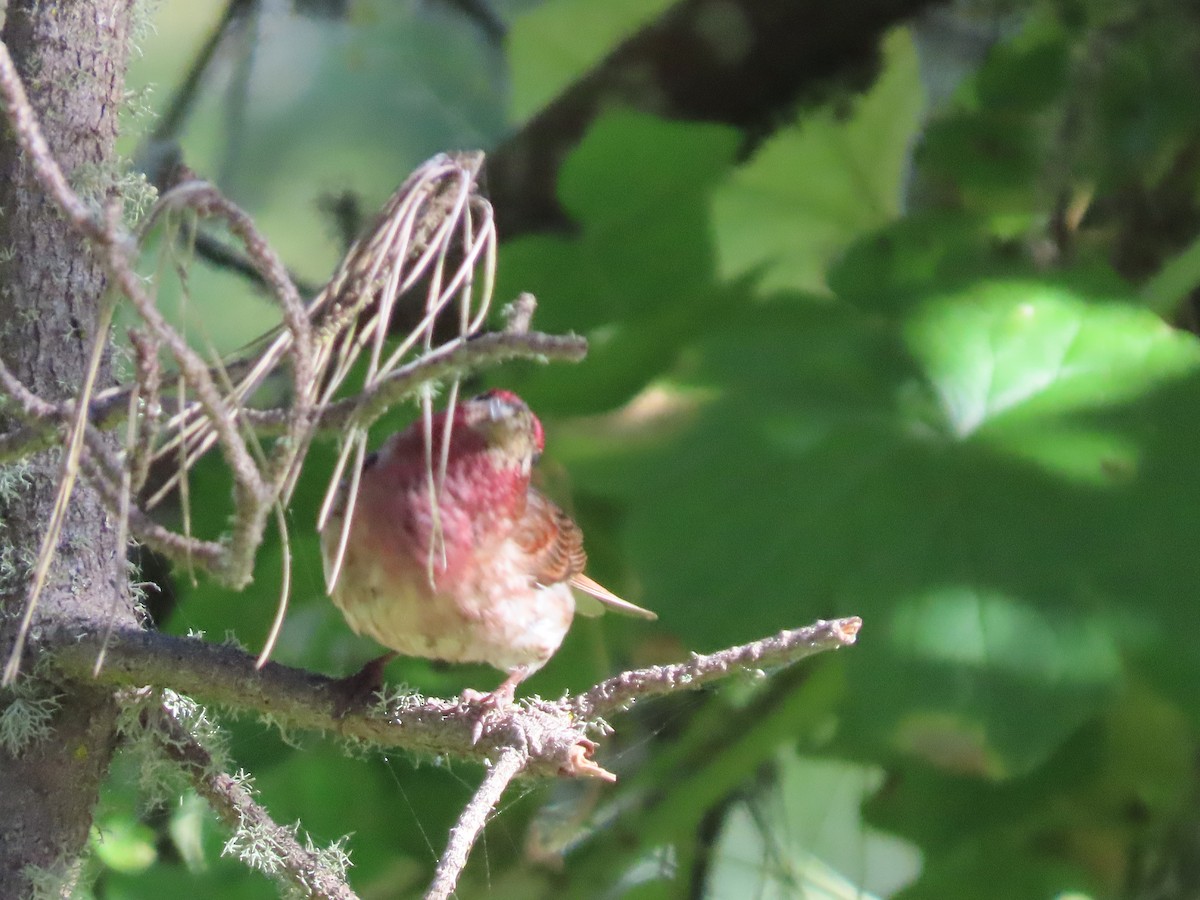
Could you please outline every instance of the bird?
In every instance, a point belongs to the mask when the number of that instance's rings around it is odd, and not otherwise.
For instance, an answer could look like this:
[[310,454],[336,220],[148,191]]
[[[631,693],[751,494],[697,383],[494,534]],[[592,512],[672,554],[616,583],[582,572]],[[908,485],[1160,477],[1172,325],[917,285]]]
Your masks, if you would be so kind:
[[[651,620],[657,615],[623,599],[587,576],[582,531],[569,515],[531,483],[533,466],[544,451],[545,437],[541,421],[515,392],[491,390],[432,415],[432,453],[421,420],[393,435],[364,459],[353,504],[345,487],[321,533],[322,556],[331,598],[353,631],[373,639],[389,651],[359,673],[379,683],[383,664],[397,654],[460,663],[486,663],[506,674],[500,685],[487,694],[467,690],[464,696],[496,706],[512,702],[519,684],[546,664],[561,645],[576,612],[575,590],[621,612]],[[444,478],[437,475],[447,433]]]

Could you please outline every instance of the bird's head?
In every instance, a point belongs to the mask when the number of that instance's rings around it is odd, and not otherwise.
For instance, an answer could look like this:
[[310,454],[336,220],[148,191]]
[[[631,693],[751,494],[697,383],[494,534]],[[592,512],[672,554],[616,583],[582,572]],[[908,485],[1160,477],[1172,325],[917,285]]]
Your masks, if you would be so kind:
[[[488,459],[495,468],[515,470],[525,477],[544,449],[544,432],[539,420],[522,399],[510,391],[496,389],[456,404],[450,439],[450,462]],[[385,442],[379,452],[368,457],[365,470],[370,470],[380,463],[385,468],[399,467],[405,471],[425,467],[424,425],[419,421],[404,431],[394,435]],[[433,417],[432,432],[435,459],[445,432],[446,412],[437,412]]]
[[479,438],[488,452],[505,460],[519,463],[525,471],[538,459],[544,448],[544,431],[539,420],[522,399],[510,391],[497,389],[486,392],[460,404],[456,411],[456,425],[451,441],[452,452],[456,441],[460,440],[459,425],[469,434]]

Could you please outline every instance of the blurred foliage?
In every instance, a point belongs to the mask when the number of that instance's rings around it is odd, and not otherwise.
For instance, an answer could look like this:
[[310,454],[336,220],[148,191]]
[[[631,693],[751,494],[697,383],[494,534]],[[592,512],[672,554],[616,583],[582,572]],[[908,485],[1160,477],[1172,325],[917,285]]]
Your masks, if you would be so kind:
[[[746,153],[745,137],[722,125],[660,120],[614,107],[599,116],[562,169],[558,196],[577,226],[571,234],[525,236],[502,248],[498,299],[534,291],[540,328],[587,333],[593,350],[580,367],[511,366],[490,379],[522,393],[547,421],[546,483],[582,520],[597,578],[661,614],[660,623],[583,619],[528,690],[552,696],[628,666],[708,650],[837,614],[864,617],[859,646],[817,663],[634,709],[600,751],[619,785],[520,785],[503,804],[468,870],[461,897],[790,897],[1019,898],[1151,896],[1160,869],[1195,870],[1178,835],[1197,819],[1200,555],[1200,346],[1187,328],[1200,275],[1200,16],[1192,4],[1122,0],[1026,0],[932,17],[888,37],[873,87],[803,112]],[[452,5],[400,6],[363,0],[334,15],[271,14],[244,41],[242,113],[231,115],[239,63],[230,59],[181,138],[190,166],[219,177],[305,277],[323,278],[341,251],[317,198],[350,188],[369,211],[431,151],[497,141],[506,120],[523,121],[655,12],[649,6],[552,0],[527,11],[498,5],[511,25],[506,55]],[[438,759],[387,758],[246,719],[229,722],[231,753],[278,822],[298,820],[319,845],[351,833],[352,881],[364,897],[417,896],[479,772]],[[117,778],[98,820],[99,897],[272,896],[272,885],[219,853],[227,836],[194,799],[143,797]],[[317,446],[291,512],[296,597],[275,659],[338,675],[374,655],[323,597],[313,523],[333,449]],[[178,575],[184,595],[165,627],[260,645],[274,612],[282,557],[278,545],[263,552],[254,589],[238,595]],[[247,287],[195,264],[188,280],[193,311],[224,350],[250,338],[272,314]],[[134,75],[168,95],[216,12],[169,1]],[[390,677],[435,694],[489,686],[496,673],[402,659]],[[194,477],[193,497],[224,497],[221,467],[211,460]],[[193,503],[196,531],[219,534],[228,512],[218,502]],[[411,417],[403,408],[379,426],[380,436]]]

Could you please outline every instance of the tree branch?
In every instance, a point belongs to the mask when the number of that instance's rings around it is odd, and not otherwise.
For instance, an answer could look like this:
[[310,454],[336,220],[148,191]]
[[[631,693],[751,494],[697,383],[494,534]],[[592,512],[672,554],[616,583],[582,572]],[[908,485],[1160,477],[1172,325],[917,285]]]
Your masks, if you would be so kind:
[[438,863],[433,880],[425,896],[426,900],[445,900],[453,894],[458,878],[466,864],[471,849],[510,782],[520,773],[525,763],[524,755],[515,749],[506,749],[487,770],[480,786],[451,829],[447,845]]
[[293,830],[276,823],[262,806],[256,802],[243,780],[218,770],[210,752],[189,734],[171,711],[164,706],[159,706],[153,723],[161,749],[187,773],[198,794],[206,800],[224,823],[234,831],[233,843],[241,836],[253,844],[254,853],[241,853],[243,860],[269,875],[282,878],[322,900],[357,900],[357,896],[339,874],[321,858],[319,853],[300,844]]
[[[587,355],[587,340],[577,335],[553,335],[537,332],[520,334],[509,332],[490,332],[465,341],[457,340],[437,348],[392,372],[373,387],[366,389],[353,397],[331,403],[322,409],[316,424],[317,431],[332,434],[342,433],[351,423],[367,427],[398,402],[415,395],[422,385],[457,375],[464,376],[512,359],[532,359],[543,362],[554,361],[578,362]],[[286,409],[246,410],[246,419],[259,433],[272,434],[283,426]]]
[[[487,333],[463,342],[452,342],[437,348],[390,373],[374,387],[357,396],[329,403],[315,420],[317,434],[333,435],[341,433],[351,421],[369,426],[390,406],[412,396],[423,383],[459,375],[469,375],[513,359],[578,362],[587,355],[587,339],[574,335],[553,335],[540,332],[516,333],[508,331]],[[70,421],[74,408],[74,403],[49,404],[34,397],[28,415],[40,417],[38,421],[0,436],[0,463],[13,461],[54,445],[57,440],[57,427]],[[109,393],[91,404],[91,422],[96,429],[104,431],[115,429],[127,420],[129,409],[129,389]],[[243,418],[264,437],[282,433],[286,426],[287,408],[261,410],[246,409]],[[164,415],[173,415],[179,409],[169,396],[159,400]]]
[[822,620],[810,626],[788,631],[754,642],[720,651],[707,656],[695,655],[686,663],[654,667],[626,672],[602,682],[574,699],[570,705],[577,715],[592,720],[629,706],[638,699],[696,688],[739,671],[784,667],[814,654],[854,643],[862,622],[858,617],[831,620]]
[[[826,621],[709,655],[695,655],[685,663],[630,671],[603,682],[577,697],[553,701],[528,699],[517,705],[481,713],[478,706],[461,699],[439,699],[408,695],[389,699],[381,710],[354,710],[339,718],[337,683],[328,677],[273,663],[256,670],[254,657],[237,648],[156,633],[125,630],[113,632],[106,651],[106,663],[96,680],[104,684],[127,687],[167,687],[207,704],[257,712],[288,728],[329,732],[387,747],[396,747],[431,755],[441,754],[482,762],[514,747],[522,750],[525,773],[545,777],[560,775],[612,778],[590,759],[594,746],[586,735],[597,727],[599,718],[645,697],[693,689],[742,670],[785,666],[807,656],[853,644],[862,621],[856,618]],[[68,677],[90,680],[95,660],[103,645],[103,634],[60,633],[44,639],[41,646],[52,651],[55,664]]]

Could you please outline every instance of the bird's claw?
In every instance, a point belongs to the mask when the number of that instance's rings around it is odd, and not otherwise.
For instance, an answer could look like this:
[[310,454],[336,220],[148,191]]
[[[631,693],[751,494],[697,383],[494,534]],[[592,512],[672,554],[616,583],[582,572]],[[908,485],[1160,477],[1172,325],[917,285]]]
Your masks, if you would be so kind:
[[476,745],[482,736],[483,730],[488,717],[507,707],[514,705],[515,686],[506,682],[492,692],[481,692],[471,689],[465,689],[462,693],[463,704],[468,707],[473,718],[471,744]]

